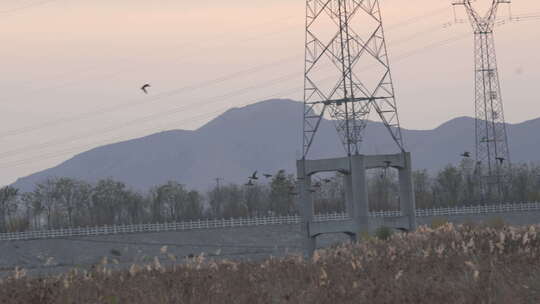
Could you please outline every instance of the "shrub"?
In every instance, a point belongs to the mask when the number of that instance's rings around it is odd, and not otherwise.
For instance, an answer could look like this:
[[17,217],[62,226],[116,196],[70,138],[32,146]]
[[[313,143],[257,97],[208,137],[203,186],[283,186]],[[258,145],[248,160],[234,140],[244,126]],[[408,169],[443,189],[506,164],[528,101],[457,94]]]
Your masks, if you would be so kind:
[[430,228],[431,227],[432,229],[436,229],[445,225],[449,222],[448,221],[446,218],[434,218],[431,222]]
[[25,218],[16,218],[11,220],[8,226],[8,232],[16,232],[25,231],[29,230],[31,225],[29,220]]
[[122,256],[122,254],[119,250],[115,249],[111,249],[110,251],[111,255],[118,256]]
[[383,240],[389,240],[393,234],[393,229],[385,226],[381,226],[375,231],[375,235],[378,239]]
[[480,226],[479,223],[474,221],[470,219],[467,219],[463,224],[462,223],[463,227],[470,229],[475,229],[479,227]]
[[499,230],[504,228],[506,225],[506,224],[503,218],[499,217],[493,217],[488,219],[484,222],[484,226],[488,228],[491,228]]

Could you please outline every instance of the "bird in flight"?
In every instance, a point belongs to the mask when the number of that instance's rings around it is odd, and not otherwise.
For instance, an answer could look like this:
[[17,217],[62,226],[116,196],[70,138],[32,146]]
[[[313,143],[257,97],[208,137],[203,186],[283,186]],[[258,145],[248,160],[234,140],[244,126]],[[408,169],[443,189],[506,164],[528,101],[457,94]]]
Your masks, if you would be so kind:
[[403,232],[409,232],[409,229],[401,227],[396,227],[398,228],[394,228],[396,229]]
[[471,155],[470,154],[470,152],[466,151],[462,154],[460,155],[463,157],[467,157],[468,159]]
[[147,83],[148,84],[144,84],[140,89],[146,94],[148,94],[148,93],[147,89],[151,87],[151,85]]
[[251,180],[258,180],[257,173],[259,171],[255,171],[252,175],[252,176],[248,178]]

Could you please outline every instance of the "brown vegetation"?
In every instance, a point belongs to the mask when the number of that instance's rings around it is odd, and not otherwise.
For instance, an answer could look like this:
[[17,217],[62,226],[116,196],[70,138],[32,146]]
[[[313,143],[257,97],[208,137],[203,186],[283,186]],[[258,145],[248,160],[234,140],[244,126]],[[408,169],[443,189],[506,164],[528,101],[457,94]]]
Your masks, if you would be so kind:
[[[170,268],[163,267],[157,258],[151,265],[133,266],[127,271],[113,271],[105,265],[101,265],[91,272],[74,271],[62,276],[43,278],[26,278],[22,270],[0,283],[0,303],[367,303],[540,303],[540,226],[519,228],[507,227],[500,229],[463,226],[457,227],[447,224],[435,229],[423,227],[414,233],[393,235],[386,241],[371,238],[358,244],[348,244],[335,248],[318,251],[310,261],[294,256],[281,259],[269,259],[263,262],[206,261],[203,257],[194,258]],[[165,247],[160,254],[166,254]]]

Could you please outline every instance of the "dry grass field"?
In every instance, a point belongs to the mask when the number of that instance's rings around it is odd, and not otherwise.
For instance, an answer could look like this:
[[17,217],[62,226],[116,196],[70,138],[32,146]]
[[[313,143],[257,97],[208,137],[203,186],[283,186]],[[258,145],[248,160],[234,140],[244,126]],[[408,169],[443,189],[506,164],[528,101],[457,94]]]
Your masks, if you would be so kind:
[[27,277],[22,269],[0,283],[0,303],[269,303],[540,303],[540,226],[487,228],[468,225],[456,226],[445,224],[435,229],[422,227],[415,233],[393,235],[387,240],[370,238],[356,244],[347,244],[319,251],[309,260],[296,256],[268,259],[261,262],[238,262],[208,259],[201,256],[179,261],[163,247],[160,254],[169,258],[173,264],[165,266],[159,260],[143,265],[134,265],[128,270],[113,270],[115,261],[105,261],[90,272],[73,271],[63,275],[40,278]]

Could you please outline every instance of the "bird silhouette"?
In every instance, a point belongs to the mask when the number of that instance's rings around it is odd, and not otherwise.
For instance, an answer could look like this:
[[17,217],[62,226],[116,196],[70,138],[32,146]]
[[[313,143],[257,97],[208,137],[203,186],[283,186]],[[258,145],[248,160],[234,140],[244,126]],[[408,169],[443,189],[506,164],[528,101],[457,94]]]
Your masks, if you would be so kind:
[[263,175],[265,178],[269,178],[273,176],[270,174],[263,174]]
[[146,94],[148,94],[148,93],[147,89],[151,87],[151,85],[147,83],[148,84],[144,84],[140,89]]
[[471,157],[470,152],[466,151],[462,154],[461,155],[462,157],[466,157],[467,158]]
[[256,171],[252,174],[253,175],[248,178],[251,180],[258,180],[258,179],[257,175],[258,171]]

